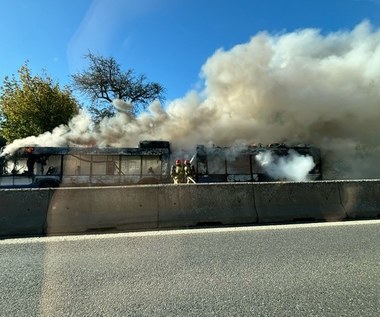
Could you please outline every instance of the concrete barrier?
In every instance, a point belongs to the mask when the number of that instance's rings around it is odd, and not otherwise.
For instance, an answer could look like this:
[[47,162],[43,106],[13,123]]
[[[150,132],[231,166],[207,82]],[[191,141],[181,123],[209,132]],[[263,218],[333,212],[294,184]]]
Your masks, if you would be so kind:
[[320,220],[333,221],[345,219],[347,217],[344,209],[341,203],[338,183],[332,182],[304,182],[300,183],[286,182],[278,183],[258,183],[253,185],[254,190],[255,204],[258,215],[258,223],[265,223],[287,222],[311,220]]
[[360,180],[356,181],[343,181],[339,183],[340,190],[341,194],[341,200],[346,212],[349,219],[378,218],[380,218],[380,184],[379,180]]
[[54,188],[48,211],[46,231],[47,234],[60,233],[80,233],[92,231],[109,230],[113,230],[120,231],[130,229],[144,229],[157,228],[158,224],[158,190],[157,186],[127,186],[123,187],[102,187],[80,188]]
[[226,225],[243,224],[292,222],[299,220],[331,220],[375,218],[380,216],[380,180],[370,180],[368,181],[330,181],[295,183],[243,183],[142,185],[142,186],[37,189],[16,189],[0,190],[0,236],[12,236],[54,234],[81,233],[104,230],[115,231],[122,231],[140,229],[171,228],[195,226],[199,224],[222,224]]
[[49,189],[9,189],[5,190],[0,190],[0,236],[42,235],[46,219],[49,197]]
[[163,185],[159,186],[159,198],[158,202],[159,208],[159,227],[163,228],[168,227],[175,227],[194,226],[198,224],[210,224],[215,223],[226,224],[248,224],[257,222],[257,214],[254,205],[252,184],[230,184],[197,184]]

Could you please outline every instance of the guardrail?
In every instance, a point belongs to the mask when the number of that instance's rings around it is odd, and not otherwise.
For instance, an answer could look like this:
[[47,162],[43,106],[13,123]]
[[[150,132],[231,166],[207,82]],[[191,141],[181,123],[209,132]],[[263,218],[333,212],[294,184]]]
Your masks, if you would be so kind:
[[208,224],[219,224],[224,225],[281,223],[310,220],[323,221],[334,221],[354,219],[380,218],[380,180],[357,180],[352,181],[287,182],[257,183],[180,184],[150,185],[115,187],[58,188],[50,189],[16,189],[0,190],[0,236],[48,235],[55,234],[85,233],[102,230],[119,231],[187,227]]

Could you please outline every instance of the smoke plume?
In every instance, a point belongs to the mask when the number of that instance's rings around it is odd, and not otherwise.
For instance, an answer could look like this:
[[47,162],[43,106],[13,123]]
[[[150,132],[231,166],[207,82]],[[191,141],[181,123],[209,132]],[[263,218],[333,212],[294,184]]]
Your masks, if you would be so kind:
[[308,173],[312,170],[315,165],[312,157],[307,155],[302,155],[293,150],[289,150],[289,155],[285,156],[278,156],[269,151],[261,152],[255,156],[256,158],[267,174],[274,179],[280,179],[296,181],[308,181]]
[[213,143],[224,147],[241,141],[246,144],[279,142],[298,143],[308,143],[321,148],[325,178],[367,178],[379,177],[380,171],[377,167],[380,150],[378,139],[380,112],[380,31],[373,28],[369,22],[364,21],[351,30],[338,31],[324,35],[317,29],[304,29],[289,33],[277,34],[260,33],[252,37],[248,43],[238,45],[227,51],[222,49],[217,50],[204,64],[201,71],[204,87],[202,91],[190,91],[186,96],[173,101],[164,107],[158,102],[152,103],[147,111],[136,117],[129,115],[130,106],[120,100],[114,103],[119,112],[115,117],[104,119],[99,126],[93,126],[87,115],[82,113],[66,126],[58,127],[53,131],[40,136],[17,141],[6,148],[8,152],[27,143],[39,145],[54,145],[73,144],[107,146],[135,146],[144,139],[169,140],[176,149],[194,149],[195,145]]

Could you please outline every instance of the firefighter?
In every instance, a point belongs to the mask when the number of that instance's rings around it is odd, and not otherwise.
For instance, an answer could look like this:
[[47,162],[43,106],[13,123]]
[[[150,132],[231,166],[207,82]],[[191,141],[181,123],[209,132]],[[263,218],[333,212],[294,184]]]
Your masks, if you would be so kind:
[[34,165],[36,161],[36,157],[32,154],[30,155],[28,155],[27,162],[27,174],[30,178],[31,177],[34,175]]
[[184,183],[184,169],[182,165],[182,161],[180,160],[176,160],[175,165],[172,166],[171,172],[171,176],[175,184]]
[[185,179],[187,183],[195,183],[195,169],[193,165],[192,166],[190,160],[185,160],[184,163],[184,173]]
[[25,151],[27,154],[27,160],[26,165],[27,163],[27,169],[26,174],[30,177],[32,177],[34,174],[34,166],[36,161],[36,157],[33,153],[34,149],[33,147],[27,147],[26,146]]

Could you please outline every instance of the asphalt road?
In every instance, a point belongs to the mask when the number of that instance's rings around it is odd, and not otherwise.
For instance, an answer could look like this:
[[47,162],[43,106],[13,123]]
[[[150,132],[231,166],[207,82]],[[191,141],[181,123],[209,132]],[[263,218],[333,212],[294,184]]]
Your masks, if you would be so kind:
[[136,233],[15,239],[0,240],[0,316],[8,316],[211,316],[380,316],[380,220],[336,223],[188,230]]

